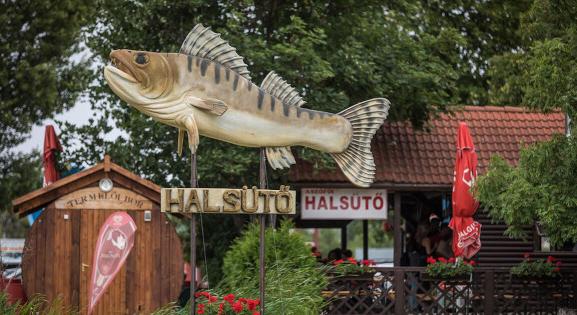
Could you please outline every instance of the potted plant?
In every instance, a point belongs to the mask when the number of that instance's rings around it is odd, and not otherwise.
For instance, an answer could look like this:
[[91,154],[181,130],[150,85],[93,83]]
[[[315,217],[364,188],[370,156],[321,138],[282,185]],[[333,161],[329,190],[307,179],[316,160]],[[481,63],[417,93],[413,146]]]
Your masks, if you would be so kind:
[[545,278],[553,278],[558,276],[560,270],[561,262],[552,256],[548,256],[547,259],[531,259],[530,254],[525,252],[523,261],[518,264],[510,269],[510,273],[515,276],[521,278],[530,278],[534,279]]
[[445,259],[444,257],[435,258],[430,256],[427,259],[427,266],[423,278],[433,280],[460,281],[468,281],[473,271],[474,266],[476,265],[475,261],[471,260],[458,259],[454,258]]
[[228,294],[222,297],[222,298],[216,295],[213,295],[209,292],[203,291],[195,293],[196,303],[196,309],[195,314],[216,315],[227,315],[231,314],[248,315],[259,315],[260,313],[259,309],[260,301],[257,299],[248,299],[240,297],[237,298],[234,294]]
[[373,260],[363,260],[359,263],[353,258],[346,259],[342,259],[333,261],[334,269],[333,268],[334,273],[341,276],[350,275],[358,275],[366,273],[370,273],[376,271],[371,267],[375,265]]

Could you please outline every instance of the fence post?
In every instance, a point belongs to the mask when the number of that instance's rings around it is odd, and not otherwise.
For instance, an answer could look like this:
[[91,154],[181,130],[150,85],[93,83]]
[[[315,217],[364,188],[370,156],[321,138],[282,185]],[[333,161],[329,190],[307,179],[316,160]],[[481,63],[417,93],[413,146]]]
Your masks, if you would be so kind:
[[488,270],[484,272],[484,314],[494,314],[495,304],[495,300],[494,296],[495,292],[495,276],[493,270]]
[[395,267],[394,272],[394,278],[395,300],[395,304],[394,308],[395,310],[395,314],[405,314],[405,275],[404,270]]

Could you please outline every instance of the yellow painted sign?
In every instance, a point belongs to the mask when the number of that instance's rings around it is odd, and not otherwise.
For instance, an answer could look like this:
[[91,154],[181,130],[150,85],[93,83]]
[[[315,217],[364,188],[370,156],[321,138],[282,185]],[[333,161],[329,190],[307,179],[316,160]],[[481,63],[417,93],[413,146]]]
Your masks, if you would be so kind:
[[244,214],[295,214],[296,210],[296,191],[290,191],[288,186],[281,186],[279,190],[259,189],[255,187],[249,188],[245,186],[241,189],[209,188],[161,188],[161,211],[171,213],[197,213]]

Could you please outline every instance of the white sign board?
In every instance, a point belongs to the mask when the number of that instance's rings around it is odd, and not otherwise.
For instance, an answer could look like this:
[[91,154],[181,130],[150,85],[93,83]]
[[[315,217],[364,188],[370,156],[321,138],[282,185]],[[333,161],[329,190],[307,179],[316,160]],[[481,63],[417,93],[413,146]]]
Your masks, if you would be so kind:
[[387,218],[387,191],[383,189],[343,189],[321,188],[303,188],[301,191],[301,218],[313,220],[321,219],[342,220],[360,219],[367,220],[383,220]]

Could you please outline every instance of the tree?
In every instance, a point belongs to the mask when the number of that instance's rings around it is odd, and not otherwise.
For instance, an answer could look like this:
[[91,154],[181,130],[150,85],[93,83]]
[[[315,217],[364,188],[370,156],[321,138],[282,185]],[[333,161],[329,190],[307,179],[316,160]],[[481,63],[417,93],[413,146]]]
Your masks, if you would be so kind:
[[565,1],[539,0],[533,0],[527,11],[523,13],[520,26],[517,31],[522,36],[522,44],[518,49],[494,57],[492,62],[495,66],[490,70],[491,78],[491,97],[498,102],[505,103],[522,104],[538,110],[546,110],[561,109],[573,116],[577,105],[577,69],[576,65],[577,43],[577,22],[574,17],[577,13],[577,9],[573,3]]
[[1,219],[0,234],[4,237],[14,237],[12,238],[24,237],[26,229],[25,223],[17,218],[13,213],[11,207],[13,199],[39,188],[42,186],[41,163],[39,152],[33,152],[29,154],[21,154],[9,153],[7,159],[0,159],[0,221]]
[[[364,1],[362,6],[354,0],[334,1],[238,1],[234,2],[141,0],[126,2],[102,0],[97,15],[97,23],[87,29],[87,44],[99,64],[107,63],[110,50],[122,48],[174,52],[178,50],[188,31],[198,22],[210,26],[228,40],[247,61],[254,82],[258,83],[273,69],[304,94],[308,108],[337,112],[359,101],[382,96],[391,99],[390,120],[409,120],[419,128],[431,116],[475,93],[463,94],[458,86],[462,76],[470,76],[470,67],[463,68],[476,53],[463,54],[463,47],[475,47],[467,42],[465,33],[460,30],[457,16],[452,23],[444,23],[441,15],[454,9],[447,2],[439,12],[433,11],[426,2]],[[189,178],[189,158],[176,156],[176,130],[154,122],[121,102],[107,87],[98,68],[89,95],[90,102],[97,115],[85,126],[66,125],[62,141],[66,147],[82,138],[82,146],[65,154],[67,160],[90,165],[100,161],[105,152],[110,154],[115,162],[163,186],[186,186]],[[240,147],[208,139],[202,139],[198,153],[199,183],[205,187],[236,187],[240,185],[257,183],[258,165],[258,150]],[[230,239],[217,238],[222,233],[233,237],[239,234],[241,224],[232,223],[233,218],[204,216],[206,243],[228,246]],[[313,150],[295,149],[295,153],[302,158],[325,165],[328,160]],[[220,256],[216,252],[208,257],[211,275],[219,275]],[[107,141],[101,136],[111,130],[113,124],[125,133],[114,141]],[[286,172],[273,172],[269,177],[272,185],[286,181]],[[494,51],[508,50],[509,46],[502,48],[495,44]],[[482,2],[466,2],[480,8]],[[475,22],[469,22],[468,27],[475,30]],[[423,15],[431,19],[424,23]],[[488,38],[474,42],[487,42]]]
[[1,113],[0,126],[0,154],[23,141],[34,124],[72,106],[80,92],[86,88],[87,79],[84,62],[71,62],[72,55],[79,51],[79,35],[81,27],[86,23],[93,6],[92,1],[78,0],[48,1],[36,0],[0,1],[0,109]]
[[516,167],[508,165],[506,161],[500,157],[496,156],[492,158],[488,172],[478,179],[476,195],[479,201],[488,208],[490,213],[493,218],[504,221],[508,226],[506,233],[512,237],[525,237],[522,225],[531,225],[538,221],[550,238],[552,245],[559,247],[566,242],[577,243],[577,197],[575,193],[577,186],[577,179],[574,175],[574,171],[577,167],[577,140],[575,136],[566,137],[559,134],[548,142],[541,143],[522,150],[519,162]]

